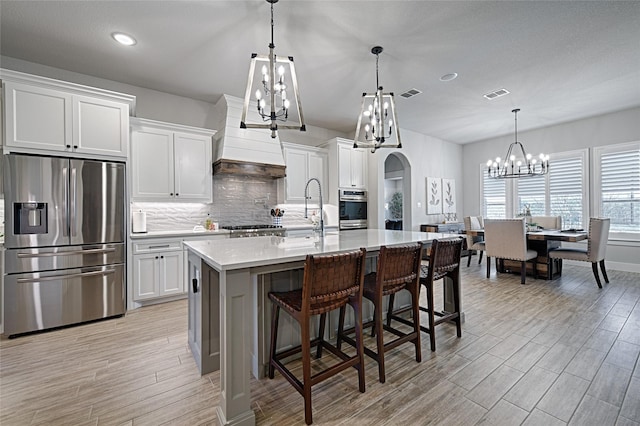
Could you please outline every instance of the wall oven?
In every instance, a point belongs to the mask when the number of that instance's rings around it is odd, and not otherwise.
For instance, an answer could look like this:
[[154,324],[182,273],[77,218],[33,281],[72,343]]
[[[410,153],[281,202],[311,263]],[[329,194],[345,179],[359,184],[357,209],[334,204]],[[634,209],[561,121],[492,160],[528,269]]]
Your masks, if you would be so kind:
[[362,190],[344,189],[339,189],[339,230],[360,229],[367,229],[367,191]]

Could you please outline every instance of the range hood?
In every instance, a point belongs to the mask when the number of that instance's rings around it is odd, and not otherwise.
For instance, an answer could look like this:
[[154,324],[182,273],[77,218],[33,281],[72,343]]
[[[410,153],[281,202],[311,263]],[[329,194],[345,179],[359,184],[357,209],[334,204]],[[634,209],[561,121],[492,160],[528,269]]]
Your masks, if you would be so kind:
[[[280,178],[285,176],[285,164],[279,137],[271,138],[271,132],[261,129],[241,129],[240,125],[243,103],[242,99],[224,94],[215,105],[216,116],[221,118],[219,124],[216,128],[220,129],[214,137],[213,175],[228,174],[258,176],[268,178]],[[255,113],[256,120],[259,114]]]

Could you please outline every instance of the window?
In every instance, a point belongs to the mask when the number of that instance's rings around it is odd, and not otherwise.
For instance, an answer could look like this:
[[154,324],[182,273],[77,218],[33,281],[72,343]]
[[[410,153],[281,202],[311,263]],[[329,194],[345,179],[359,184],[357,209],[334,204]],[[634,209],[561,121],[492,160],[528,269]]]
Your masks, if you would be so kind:
[[506,183],[504,179],[497,179],[489,178],[486,165],[482,165],[481,170],[483,215],[485,218],[498,219],[506,218]]
[[545,176],[537,176],[517,179],[517,201],[517,214],[524,214],[527,209],[528,208],[532,216],[543,216],[547,214],[546,211],[546,181]]
[[550,160],[549,178],[549,192],[548,214],[552,216],[561,216],[563,228],[585,228],[588,214],[588,204],[586,200],[587,188],[586,161],[587,153],[585,149],[583,152],[562,154]]
[[584,150],[552,154],[549,163],[549,173],[543,176],[517,179],[515,187],[516,210],[515,215],[523,214],[528,205],[532,216],[561,216],[563,228],[583,228],[588,216],[587,189],[587,156],[588,150]]
[[594,212],[596,216],[611,218],[611,225],[610,232],[622,237],[628,236],[635,239],[640,238],[640,141],[628,144],[614,145],[594,148],[594,192],[595,196],[594,205]]

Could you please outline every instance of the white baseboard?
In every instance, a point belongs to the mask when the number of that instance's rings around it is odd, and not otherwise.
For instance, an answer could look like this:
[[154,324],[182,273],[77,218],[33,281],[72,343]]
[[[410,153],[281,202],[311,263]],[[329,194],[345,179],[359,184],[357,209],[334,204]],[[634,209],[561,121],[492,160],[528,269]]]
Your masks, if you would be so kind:
[[[628,263],[609,261],[605,261],[605,265],[607,270],[614,270],[628,272],[640,273],[640,264],[632,263]],[[563,260],[564,263],[569,265],[585,267],[591,267],[591,262],[586,262],[567,260]]]

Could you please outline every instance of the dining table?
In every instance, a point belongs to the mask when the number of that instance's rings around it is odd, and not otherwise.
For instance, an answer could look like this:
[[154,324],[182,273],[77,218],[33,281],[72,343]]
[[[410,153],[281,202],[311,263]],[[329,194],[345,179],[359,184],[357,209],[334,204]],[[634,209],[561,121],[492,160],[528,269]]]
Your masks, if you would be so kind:
[[[566,242],[575,243],[588,239],[588,234],[585,230],[575,229],[560,230],[554,229],[533,229],[527,231],[527,245],[529,249],[535,250],[538,254],[536,275],[540,278],[544,278],[550,280],[561,275],[561,260],[557,259],[551,259],[547,254],[554,249],[560,247],[561,242]],[[507,272],[520,273],[521,262],[506,260],[501,260],[498,264],[498,270],[501,272]],[[464,233],[474,236],[484,236],[484,229],[476,229],[472,230],[465,230]]]

